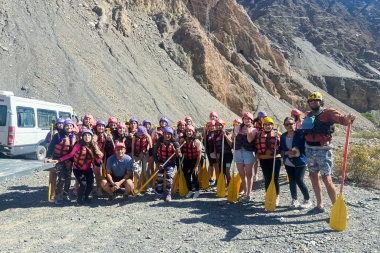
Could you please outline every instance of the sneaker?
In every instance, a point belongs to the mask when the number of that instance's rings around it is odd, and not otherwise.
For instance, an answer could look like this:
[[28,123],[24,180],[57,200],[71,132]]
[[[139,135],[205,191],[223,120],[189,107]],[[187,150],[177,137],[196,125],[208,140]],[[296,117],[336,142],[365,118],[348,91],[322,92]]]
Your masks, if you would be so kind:
[[248,203],[250,200],[250,196],[246,195],[245,195],[241,196],[241,197],[238,201],[242,203]]
[[290,206],[290,208],[296,208],[300,207],[300,205],[298,201],[299,200],[293,199],[292,200]]
[[199,191],[195,191],[193,197],[194,198],[198,198],[200,194],[200,192]]
[[164,194],[160,194],[156,192],[155,197],[154,195],[154,200],[158,201],[159,200],[160,200],[163,195]]
[[304,200],[304,202],[299,206],[304,209],[309,209],[312,205],[312,201],[310,200]]
[[83,201],[87,204],[92,204],[92,198],[88,197],[84,197]]
[[70,202],[71,200],[68,194],[66,193],[64,193],[63,196],[63,201],[66,202]]
[[308,210],[308,214],[314,215],[317,214],[325,213],[326,212],[325,208],[321,207],[323,208],[316,207],[314,208],[309,211]]
[[98,195],[96,196],[103,196],[103,192],[101,188],[97,188],[96,194]]
[[190,190],[187,195],[186,194],[185,198],[191,198],[193,194],[192,190],[191,192]]
[[107,201],[110,202],[111,202],[115,199],[115,195],[110,195]]
[[276,206],[279,206],[280,200],[280,196],[277,196],[276,201]]
[[216,180],[212,179],[210,179],[209,182],[209,186],[211,186],[215,185]]
[[75,196],[79,196],[78,195],[79,188],[75,188],[73,189],[73,193]]
[[55,200],[54,201],[55,204],[58,205],[62,205],[63,204],[63,200],[60,196],[56,196]]
[[127,195],[123,195],[123,201],[126,202],[129,200],[129,196]]
[[82,206],[84,204],[84,200],[79,198],[76,200],[76,204],[79,206]]
[[169,202],[170,202],[172,198],[171,199],[171,195],[167,195],[166,197],[166,201]]

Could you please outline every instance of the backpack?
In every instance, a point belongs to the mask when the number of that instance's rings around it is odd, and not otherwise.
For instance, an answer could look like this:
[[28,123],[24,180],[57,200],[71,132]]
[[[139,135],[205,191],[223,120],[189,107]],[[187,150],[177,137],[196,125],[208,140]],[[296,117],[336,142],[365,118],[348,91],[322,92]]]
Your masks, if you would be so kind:
[[309,116],[305,117],[303,122],[302,123],[302,129],[305,130],[310,130],[314,129],[315,125],[316,119],[324,110],[321,111],[311,116]]
[[305,118],[302,124],[302,129],[304,134],[312,133],[316,133],[325,134],[329,136],[335,131],[334,123],[318,121],[317,118],[324,110],[322,110],[314,115],[305,117]]

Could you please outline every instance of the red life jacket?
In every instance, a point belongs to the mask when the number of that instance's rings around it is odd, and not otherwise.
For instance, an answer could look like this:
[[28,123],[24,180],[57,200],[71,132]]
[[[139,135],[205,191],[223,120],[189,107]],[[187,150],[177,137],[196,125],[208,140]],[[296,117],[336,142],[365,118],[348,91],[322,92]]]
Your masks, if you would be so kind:
[[75,135],[73,135],[70,139],[70,136],[66,135],[61,141],[54,146],[53,156],[57,158],[60,158],[64,156],[70,152],[75,144],[77,140]]
[[[163,141],[157,151],[157,155],[160,161],[162,162],[166,162],[169,157],[174,153],[175,153],[176,149],[171,141],[170,144],[166,145]],[[169,162],[173,162],[175,160],[175,156],[173,156]]]
[[255,142],[253,141],[249,143],[247,137],[247,133],[243,133],[242,128],[243,127],[239,127],[239,131],[236,137],[235,150],[239,150],[243,148],[247,151],[256,151],[256,149]]
[[[271,150],[273,154],[274,152],[275,148],[275,144],[276,140],[275,137],[275,133],[276,132],[272,131],[268,134],[266,132],[262,131],[260,131],[257,139],[255,139],[255,143],[259,154],[265,154],[266,150]],[[280,141],[280,137],[278,134],[277,139],[277,145],[279,145]],[[279,150],[277,149],[276,153],[279,154]]]
[[182,146],[182,153],[184,154],[185,158],[191,160],[196,159],[198,155],[198,151],[194,141],[194,139],[189,141],[187,140],[186,144]]
[[[73,164],[74,168],[83,169],[91,168],[93,160],[86,147],[85,146],[81,146],[79,150],[74,155],[74,159]],[[92,151],[93,153],[93,150]],[[86,165],[88,166],[85,166]]]
[[104,133],[101,133],[97,134],[97,143],[100,150],[100,151],[104,152],[104,150],[106,143],[106,134]]
[[185,136],[185,131],[183,131],[177,130],[177,136],[180,138],[184,138]]
[[262,123],[258,121],[257,120],[254,124],[254,127],[259,131],[263,131]]
[[220,154],[224,153],[225,154],[227,153],[232,154],[231,146],[228,143],[225,137],[224,140],[224,152],[223,149],[223,137],[224,133],[221,131],[220,132],[217,137],[216,137],[214,141],[215,147],[217,153]]
[[146,153],[147,151],[148,141],[146,136],[142,136],[140,137],[137,135],[135,135],[134,155],[137,156],[141,153]]

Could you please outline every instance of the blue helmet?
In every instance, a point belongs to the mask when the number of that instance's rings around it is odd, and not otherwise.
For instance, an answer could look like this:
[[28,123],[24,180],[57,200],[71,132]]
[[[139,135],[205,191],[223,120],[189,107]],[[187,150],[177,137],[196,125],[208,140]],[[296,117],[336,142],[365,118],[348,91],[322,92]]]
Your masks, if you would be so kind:
[[256,116],[261,117],[267,117],[267,113],[265,111],[261,111],[257,113],[259,114]]
[[93,132],[89,129],[85,129],[87,130],[83,130],[82,135],[82,136],[87,133],[91,135],[92,136],[93,136]]
[[136,118],[132,117],[129,121],[129,124],[135,122],[138,124],[138,120]]
[[143,126],[147,126],[145,125],[149,123],[150,125],[151,123],[151,121],[150,121],[146,119],[146,121],[145,119],[142,123]]
[[143,126],[139,126],[137,130],[137,135],[145,135],[143,134],[147,133],[147,129]]
[[101,120],[98,120],[96,124],[97,125],[102,125],[106,126],[107,125],[105,121]]
[[68,119],[66,120],[65,120],[63,124],[64,126],[64,127],[69,124],[72,124],[74,128],[75,124],[72,120]]
[[169,134],[173,135],[173,129],[170,127],[166,127],[163,129],[163,133],[171,133]]
[[166,122],[169,126],[169,120],[167,118],[163,117],[161,117],[159,121],[159,122],[163,121]]
[[65,120],[63,118],[59,118],[56,120],[56,124],[63,123],[64,123]]

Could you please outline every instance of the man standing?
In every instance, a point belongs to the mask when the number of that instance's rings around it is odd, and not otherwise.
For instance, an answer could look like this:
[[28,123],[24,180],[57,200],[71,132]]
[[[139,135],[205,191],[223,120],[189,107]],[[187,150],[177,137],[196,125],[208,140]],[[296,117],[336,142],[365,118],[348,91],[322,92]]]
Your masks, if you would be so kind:
[[128,199],[128,194],[132,191],[133,187],[133,161],[131,157],[125,154],[126,150],[126,145],[122,142],[117,142],[115,146],[115,154],[109,157],[107,161],[106,167],[107,175],[106,179],[103,179],[101,183],[102,188],[110,195],[108,201],[113,201],[115,197],[114,191],[119,190],[123,185],[125,188],[125,192],[123,197],[126,202]]
[[355,120],[355,115],[344,115],[332,108],[324,109],[324,103],[321,92],[313,92],[308,98],[308,103],[312,111],[306,113],[306,117],[302,125],[303,130],[305,134],[306,143],[305,146],[309,173],[313,189],[316,195],[317,205],[312,211],[314,213],[323,213],[325,211],[322,199],[322,187],[318,176],[321,175],[331,201],[333,205],[337,199],[337,195],[336,188],[332,181],[333,167],[333,156],[331,142],[334,129],[334,123],[343,125],[347,125]]

